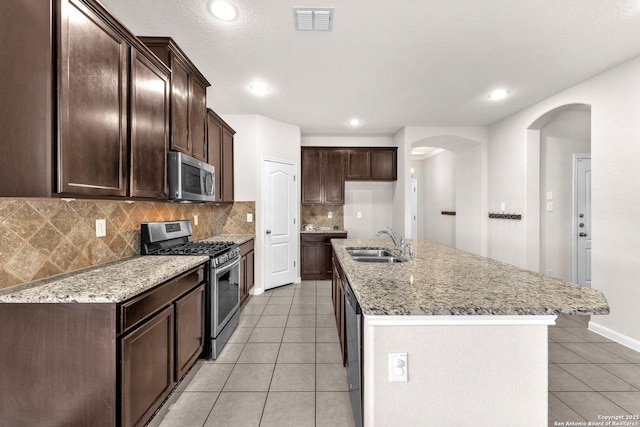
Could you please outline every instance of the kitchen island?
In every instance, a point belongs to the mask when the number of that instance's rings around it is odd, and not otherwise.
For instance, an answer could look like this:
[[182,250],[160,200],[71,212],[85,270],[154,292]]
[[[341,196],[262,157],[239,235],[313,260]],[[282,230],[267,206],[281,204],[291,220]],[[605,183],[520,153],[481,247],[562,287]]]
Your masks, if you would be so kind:
[[[350,285],[363,313],[363,394],[365,426],[409,425],[436,426],[542,426],[547,424],[548,368],[547,331],[558,315],[603,315],[609,312],[608,304],[600,291],[570,283],[428,241],[411,241],[415,249],[415,259],[400,263],[369,263],[354,261],[346,250],[350,248],[393,248],[388,240],[341,239],[332,241],[335,259]],[[389,382],[389,353],[407,353],[408,382]]]

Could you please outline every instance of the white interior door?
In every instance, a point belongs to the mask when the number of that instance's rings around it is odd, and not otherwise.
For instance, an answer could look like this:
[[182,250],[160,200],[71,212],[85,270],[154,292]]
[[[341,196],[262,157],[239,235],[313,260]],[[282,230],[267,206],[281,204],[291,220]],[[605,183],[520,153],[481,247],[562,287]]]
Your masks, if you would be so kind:
[[262,198],[263,205],[264,253],[265,290],[278,286],[294,282],[297,277],[296,263],[298,251],[297,200],[296,165],[275,160],[264,160],[264,170]]
[[411,235],[411,239],[418,239],[418,234],[417,227],[418,229],[417,220],[418,211],[417,207],[418,205],[417,198],[417,179],[411,179]]
[[576,155],[574,171],[575,175],[575,204],[574,221],[575,225],[574,229],[575,241],[574,247],[575,279],[576,283],[591,287],[591,159],[589,155]]

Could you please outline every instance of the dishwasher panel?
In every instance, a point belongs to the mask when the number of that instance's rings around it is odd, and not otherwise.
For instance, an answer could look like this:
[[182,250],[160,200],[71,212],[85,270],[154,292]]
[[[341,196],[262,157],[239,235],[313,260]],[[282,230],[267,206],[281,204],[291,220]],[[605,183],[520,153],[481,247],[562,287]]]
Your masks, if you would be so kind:
[[349,283],[345,275],[343,280],[345,291],[345,306],[346,340],[347,366],[347,379],[349,387],[349,391],[355,423],[356,427],[363,427],[362,382],[362,312]]

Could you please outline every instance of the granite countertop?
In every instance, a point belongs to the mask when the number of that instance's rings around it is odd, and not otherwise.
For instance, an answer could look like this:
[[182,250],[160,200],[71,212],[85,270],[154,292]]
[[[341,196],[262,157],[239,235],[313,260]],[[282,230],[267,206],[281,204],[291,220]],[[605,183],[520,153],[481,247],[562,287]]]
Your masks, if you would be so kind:
[[122,302],[187,271],[207,261],[209,256],[137,256],[135,257],[100,265],[86,269],[31,282],[0,290],[0,303],[117,303]]
[[512,315],[609,314],[609,307],[601,291],[547,276],[426,240],[409,240],[415,249],[415,259],[409,262],[388,264],[359,262],[352,259],[345,249],[352,248],[393,248],[390,239],[337,239],[332,241],[337,257],[365,315]]
[[322,234],[341,233],[347,233],[347,230],[343,229],[326,228],[322,227],[316,227],[316,228],[310,231],[308,231],[303,229],[299,232],[305,234]]

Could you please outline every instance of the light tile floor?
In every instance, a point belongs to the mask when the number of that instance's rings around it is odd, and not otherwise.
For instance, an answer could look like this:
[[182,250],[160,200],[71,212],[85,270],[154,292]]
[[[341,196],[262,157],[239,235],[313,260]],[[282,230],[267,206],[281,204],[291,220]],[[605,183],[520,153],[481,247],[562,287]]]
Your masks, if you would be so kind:
[[[199,361],[150,423],[154,427],[273,426],[354,427],[346,380],[346,372],[341,363],[338,340],[331,301],[331,281],[305,281],[299,284],[281,287],[253,297],[242,307],[240,324],[217,361]],[[588,316],[560,316],[556,326],[549,327],[549,427],[557,423],[599,421],[598,416],[617,415],[640,415],[640,353],[611,341],[587,330]]]
[[241,308],[240,324],[216,361],[199,361],[152,420],[150,426],[210,427],[217,426],[240,427],[250,426],[271,427],[324,427],[354,427],[346,379],[346,371],[342,364],[331,298],[331,281],[305,281],[299,284],[284,286],[253,297]]
[[631,423],[618,425],[640,426],[640,419],[632,417],[640,415],[640,353],[587,330],[589,316],[561,316],[557,319],[556,326],[549,327],[549,426],[568,425],[571,421],[579,425],[598,425],[589,423],[602,422],[601,416],[631,416],[631,420],[623,418],[617,421]]

